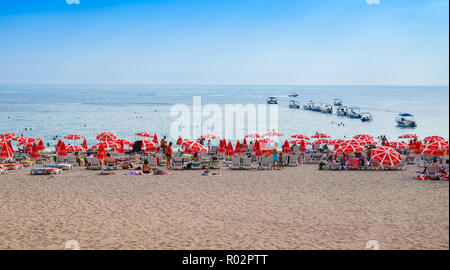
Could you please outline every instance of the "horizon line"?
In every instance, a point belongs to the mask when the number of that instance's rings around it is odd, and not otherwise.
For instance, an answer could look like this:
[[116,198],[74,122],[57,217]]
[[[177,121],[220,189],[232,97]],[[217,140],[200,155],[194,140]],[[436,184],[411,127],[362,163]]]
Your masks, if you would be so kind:
[[48,82],[32,82],[34,83],[26,82],[0,82],[0,85],[66,85],[81,86],[85,85],[90,86],[151,86],[301,86],[305,87],[316,86],[363,86],[389,86],[412,87],[449,87],[450,85],[440,84],[201,84],[203,83],[195,84],[190,83],[186,84],[181,84],[177,83],[173,84],[163,83],[70,83]]

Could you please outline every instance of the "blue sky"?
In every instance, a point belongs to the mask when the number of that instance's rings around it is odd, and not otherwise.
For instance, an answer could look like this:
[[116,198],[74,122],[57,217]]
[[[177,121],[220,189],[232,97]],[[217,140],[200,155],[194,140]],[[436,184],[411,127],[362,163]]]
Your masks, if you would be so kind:
[[161,1],[115,0],[80,0],[80,5],[68,5],[65,0],[0,0],[0,83],[66,83],[131,84],[227,84],[292,85],[449,85],[449,0],[379,0],[379,4],[369,4],[364,0],[171,0]]

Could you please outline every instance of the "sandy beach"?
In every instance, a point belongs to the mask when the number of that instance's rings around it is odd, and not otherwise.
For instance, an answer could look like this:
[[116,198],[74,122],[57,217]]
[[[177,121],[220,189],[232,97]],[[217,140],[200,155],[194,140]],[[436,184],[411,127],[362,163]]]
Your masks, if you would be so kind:
[[0,176],[0,249],[64,249],[67,241],[77,240],[81,249],[364,249],[368,240],[377,240],[381,249],[449,249],[449,183],[445,181],[416,181],[411,179],[418,167],[410,166],[407,171],[319,171],[316,165],[302,165],[280,171],[240,171],[222,170],[222,176],[200,176],[201,171],[173,171],[173,175],[163,176],[127,176],[120,170],[113,175],[99,175],[99,172],[76,168],[55,177],[29,175],[29,169],[24,169]]

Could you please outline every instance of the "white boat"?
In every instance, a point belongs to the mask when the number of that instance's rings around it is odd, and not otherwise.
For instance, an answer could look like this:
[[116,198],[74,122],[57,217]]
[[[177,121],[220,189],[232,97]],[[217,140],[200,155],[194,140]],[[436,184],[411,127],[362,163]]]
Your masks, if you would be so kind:
[[343,105],[343,101],[340,99],[334,99],[333,101],[333,105],[336,106],[342,106]]
[[372,115],[370,112],[362,112],[361,115],[361,121],[364,122],[368,122],[373,120],[373,116]]
[[331,105],[327,104],[325,105],[323,105],[319,106],[320,110],[320,112],[325,113],[329,113],[330,115],[333,111],[333,107]]
[[354,107],[348,108],[349,110],[347,116],[349,118],[356,119],[360,119],[361,117],[360,108]]
[[348,110],[347,106],[342,106],[338,108],[337,107],[336,114],[337,116],[341,116],[346,117],[348,114]]
[[303,109],[306,110],[312,110],[312,109],[315,105],[313,101],[311,101],[309,102],[303,106]]
[[268,104],[278,104],[277,98],[275,97],[269,97],[267,101]]
[[417,124],[415,120],[414,121],[414,116],[408,113],[399,113],[395,120],[396,121],[398,126],[401,127],[408,127],[413,128],[417,127]]
[[295,92],[289,92],[291,93],[287,96],[290,97],[298,97],[298,94]]
[[299,109],[300,107],[299,103],[298,102],[294,100],[290,100],[289,108]]

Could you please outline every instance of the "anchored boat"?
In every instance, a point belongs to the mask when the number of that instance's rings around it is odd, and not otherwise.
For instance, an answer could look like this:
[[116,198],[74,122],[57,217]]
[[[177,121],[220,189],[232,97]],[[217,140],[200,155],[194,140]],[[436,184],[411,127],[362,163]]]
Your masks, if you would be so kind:
[[335,106],[339,106],[339,107],[343,105],[343,103],[341,99],[334,99],[333,102],[334,107]]
[[349,110],[347,116],[348,118],[355,119],[360,119],[362,117],[360,112],[360,108],[354,107],[348,108]]
[[292,92],[287,96],[290,97],[298,97],[298,94],[296,92]]
[[320,112],[325,113],[329,113],[330,115],[333,111],[333,107],[331,105],[327,104],[325,105],[321,105],[319,106],[320,110]]
[[277,98],[275,97],[269,97],[267,101],[268,104],[278,104]]
[[300,108],[300,106],[298,102],[294,100],[290,100],[289,108],[298,109]]
[[348,114],[348,107],[346,106],[340,106],[342,107],[337,108],[336,114],[337,116],[341,116],[346,117]]
[[368,122],[373,120],[373,116],[372,115],[370,112],[362,112],[361,115],[361,121],[364,122]]
[[417,127],[417,124],[415,120],[414,121],[414,116],[408,113],[399,113],[395,120],[396,121],[398,126],[401,127],[408,127],[413,128]]

